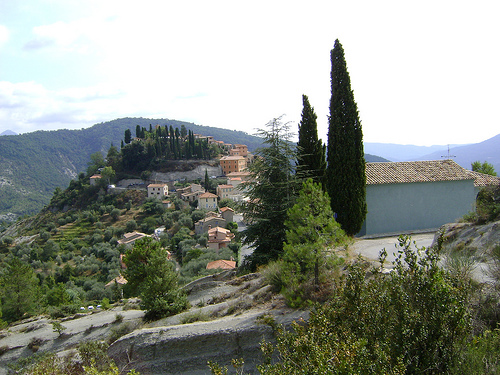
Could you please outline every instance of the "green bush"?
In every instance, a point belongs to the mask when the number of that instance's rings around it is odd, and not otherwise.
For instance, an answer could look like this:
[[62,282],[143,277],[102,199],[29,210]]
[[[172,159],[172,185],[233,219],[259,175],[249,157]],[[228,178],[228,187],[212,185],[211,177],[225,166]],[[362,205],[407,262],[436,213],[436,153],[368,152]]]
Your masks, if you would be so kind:
[[460,358],[456,365],[451,372],[458,375],[464,374],[473,375],[492,375],[500,373],[500,329],[495,329],[492,331],[486,331],[481,335],[473,337],[468,344],[466,350],[462,351]]
[[[355,373],[364,374],[441,374],[450,372],[462,354],[471,331],[467,300],[469,291],[468,287],[438,266],[439,259],[432,249],[419,249],[415,251],[410,248],[411,241],[410,237],[400,237],[400,249],[391,274],[386,276],[378,271],[370,275],[360,261],[349,266],[345,277],[340,278],[335,285],[336,292],[329,302],[318,306],[312,313],[308,324],[296,323],[290,332],[281,330],[278,335],[277,347],[280,361],[274,364],[267,364],[261,367],[261,374],[301,374],[306,373],[351,374]],[[267,354],[273,352],[267,344]]]

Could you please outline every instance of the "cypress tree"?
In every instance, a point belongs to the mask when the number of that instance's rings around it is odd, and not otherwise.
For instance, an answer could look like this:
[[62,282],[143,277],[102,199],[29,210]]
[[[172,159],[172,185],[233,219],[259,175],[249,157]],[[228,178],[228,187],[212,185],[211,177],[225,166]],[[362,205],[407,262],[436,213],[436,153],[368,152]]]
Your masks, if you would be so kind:
[[126,129],[124,135],[124,141],[127,145],[128,144],[131,142],[131,133],[130,129]]
[[331,92],[327,156],[326,187],[330,197],[332,210],[336,213],[338,221],[347,234],[353,235],[359,232],[365,219],[367,210],[366,205],[366,186],[365,163],[362,138],[362,130],[357,107],[351,87],[342,45],[337,39],[331,52]]
[[322,184],[326,168],[325,151],[323,143],[318,137],[317,126],[317,116],[306,95],[302,95],[303,107],[301,121],[299,124],[298,135],[299,137],[297,145],[297,172],[300,177],[305,179],[312,178],[314,182]]

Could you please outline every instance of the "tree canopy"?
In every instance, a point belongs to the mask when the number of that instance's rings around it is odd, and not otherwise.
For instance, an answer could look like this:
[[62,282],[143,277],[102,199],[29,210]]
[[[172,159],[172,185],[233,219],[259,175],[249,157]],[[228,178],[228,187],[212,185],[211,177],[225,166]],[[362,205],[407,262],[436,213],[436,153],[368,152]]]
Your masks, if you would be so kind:
[[471,164],[471,167],[472,171],[479,172],[485,174],[487,174],[492,176],[496,176],[497,175],[494,169],[493,165],[487,162],[486,161],[482,163],[480,161],[476,161]]

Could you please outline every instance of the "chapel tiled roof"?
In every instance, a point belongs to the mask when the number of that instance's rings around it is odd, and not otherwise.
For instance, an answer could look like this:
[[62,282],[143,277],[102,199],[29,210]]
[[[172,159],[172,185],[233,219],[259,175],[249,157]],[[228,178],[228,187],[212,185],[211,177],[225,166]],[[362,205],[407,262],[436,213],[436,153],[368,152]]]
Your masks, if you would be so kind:
[[447,181],[470,180],[475,180],[475,176],[452,160],[433,160],[431,161],[388,162],[366,163],[366,181],[368,185],[424,182]]
[[500,177],[490,175],[472,171],[469,171],[470,174],[474,176],[475,180],[475,186],[478,187],[484,187],[494,185],[500,185]]

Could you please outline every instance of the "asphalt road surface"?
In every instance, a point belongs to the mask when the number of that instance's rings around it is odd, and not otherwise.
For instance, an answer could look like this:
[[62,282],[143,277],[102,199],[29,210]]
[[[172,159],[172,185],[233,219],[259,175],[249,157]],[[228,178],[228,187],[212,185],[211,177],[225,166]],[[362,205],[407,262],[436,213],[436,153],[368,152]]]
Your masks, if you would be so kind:
[[[353,255],[357,256],[359,254],[369,261],[378,261],[380,252],[384,248],[386,249],[387,255],[385,266],[390,269],[392,261],[395,260],[397,252],[399,248],[398,236],[387,237],[364,239],[356,239],[354,244],[350,247],[353,249]],[[428,233],[420,233],[411,235],[412,248],[415,249],[416,246],[419,249],[431,246],[434,238],[435,232]]]

